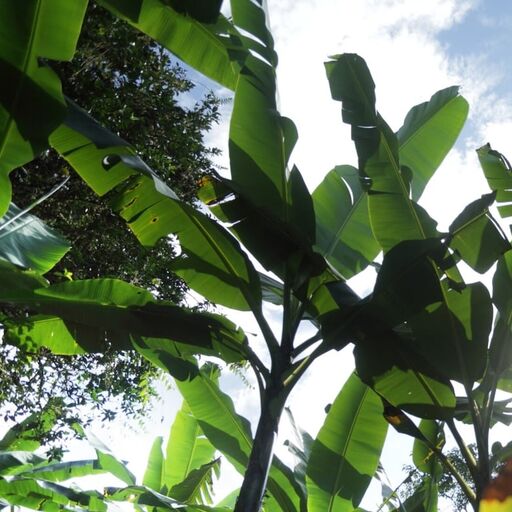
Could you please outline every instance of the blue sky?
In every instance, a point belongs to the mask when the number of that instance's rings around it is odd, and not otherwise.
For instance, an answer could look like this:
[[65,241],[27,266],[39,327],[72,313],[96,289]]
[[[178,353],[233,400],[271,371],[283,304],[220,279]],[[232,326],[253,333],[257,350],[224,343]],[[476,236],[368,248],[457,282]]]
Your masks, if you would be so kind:
[[[456,60],[462,59],[473,63],[483,74],[491,73],[494,77],[491,94],[504,98],[508,104],[512,104],[512,90],[510,83],[512,76],[512,62],[510,51],[512,44],[512,3],[507,0],[481,0],[468,12],[460,22],[455,24],[448,29],[439,33],[438,39],[440,44],[445,48],[447,55]],[[475,120],[470,120],[468,129],[475,129],[474,124]]]
[[[502,68],[505,76],[512,76],[512,62],[510,58],[509,48],[512,43],[512,4],[507,0],[482,0],[471,10],[467,14],[460,23],[453,26],[448,30],[440,33],[439,38],[441,44],[446,44],[449,53],[455,56],[460,55],[470,56],[475,55],[483,55]],[[503,83],[500,88],[504,92],[510,95],[510,90],[506,90]]]

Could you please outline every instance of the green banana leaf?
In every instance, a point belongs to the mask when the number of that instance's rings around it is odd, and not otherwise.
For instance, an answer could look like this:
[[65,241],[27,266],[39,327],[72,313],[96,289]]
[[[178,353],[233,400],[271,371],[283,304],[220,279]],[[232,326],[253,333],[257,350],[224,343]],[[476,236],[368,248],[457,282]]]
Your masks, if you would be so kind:
[[373,261],[380,251],[380,247],[375,239],[370,226],[368,211],[368,199],[360,181],[357,169],[351,166],[338,166],[331,170],[312,194],[316,218],[316,250],[347,280],[363,270]]
[[372,301],[375,313],[384,322],[393,327],[406,320],[414,338],[413,349],[447,378],[471,383],[481,378],[485,369],[487,345],[492,323],[492,308],[489,293],[481,283],[474,283],[467,285],[462,289],[453,289],[446,280],[440,282],[438,274],[445,258],[445,247],[437,239],[413,241],[404,241],[393,248],[385,257],[377,278]]
[[[289,218],[290,193],[287,176],[287,160],[298,136],[292,121],[281,117],[277,111],[276,96],[275,67],[277,63],[275,59],[268,62],[250,54],[244,59],[237,83],[230,126],[229,143],[229,153],[232,179],[236,182],[245,197],[250,197],[254,204],[285,223]],[[265,15],[262,6],[247,0],[237,0],[232,3],[233,23],[246,30],[260,41],[268,51],[273,52],[273,40],[266,26]]]
[[331,407],[317,437],[313,443],[307,469],[308,512],[350,512],[358,506],[377,468],[387,431],[387,425],[382,415],[382,403],[380,398],[353,373],[341,390]]
[[439,239],[427,239],[425,240],[407,240],[399,243],[385,255],[381,266],[378,272],[372,295],[369,301],[370,313],[390,327],[396,327],[427,308],[443,300],[443,293],[436,266],[441,265],[447,254],[446,248]]
[[479,389],[487,394],[495,385],[502,390],[510,392],[512,388],[512,353],[510,349],[512,336],[512,300],[510,296],[510,286],[512,286],[512,251],[508,251],[499,259],[493,279],[493,304],[498,309],[488,353],[488,364],[486,372]]
[[428,102],[422,103],[414,107],[408,112],[403,125],[396,134],[399,145],[399,157],[401,165],[409,168],[412,172],[411,192],[413,200],[418,201],[425,187],[456,141],[465,123],[469,108],[467,101],[459,93],[459,87],[453,86],[434,93]]
[[333,99],[343,102],[342,116],[344,122],[352,125],[352,135],[358,154],[360,175],[368,180],[369,188],[368,203],[371,226],[375,237],[385,252],[402,240],[413,240],[437,236],[436,224],[420,206],[410,199],[410,190],[411,172],[399,164],[399,144],[396,136],[376,111],[375,102],[375,85],[365,61],[356,54],[343,54],[326,63],[326,68]]
[[204,505],[186,504],[181,503],[144,486],[130,486],[123,488],[106,488],[106,496],[110,501],[135,502],[139,505],[143,505],[151,507],[156,507],[157,510],[180,510],[184,512],[230,512],[229,508],[222,506],[216,507],[212,507]]
[[[455,396],[450,382],[429,360],[429,354],[420,354],[409,330],[403,327],[402,322],[420,312],[433,303],[437,304],[442,294],[440,285],[432,266],[432,257],[441,258],[445,250],[438,240],[404,241],[386,254],[379,272],[373,295],[361,300],[343,283],[330,283],[326,286],[339,309],[328,313],[322,318],[322,332],[327,343],[334,347],[343,346],[354,340],[354,332],[357,340],[354,350],[357,371],[362,380],[394,406],[424,418],[452,417],[455,406]],[[418,288],[422,290],[421,294],[417,293]]]
[[501,255],[512,247],[497,223],[489,211],[489,207],[494,201],[496,193],[485,194],[479,199],[469,204],[457,217],[449,227],[450,238],[449,245],[471,268],[480,273],[484,273],[488,271]]
[[183,481],[176,485],[169,491],[169,495],[178,500],[184,503],[212,504],[213,500],[212,496],[213,480],[214,476],[218,477],[220,470],[220,457],[214,460],[205,464],[198,468],[191,471]]
[[[339,166],[332,170],[313,194],[317,219],[317,246],[323,249],[321,252],[336,269],[347,279],[363,269],[375,258],[379,251],[379,247],[369,227],[367,195],[363,193],[362,185],[357,178],[357,170],[349,166]],[[412,199],[417,200],[431,177],[452,146],[461,130],[467,115],[467,101],[458,94],[458,87],[452,87],[438,92],[429,101],[412,108],[406,117],[404,124],[397,134],[399,155],[401,164],[413,169],[412,190]],[[347,185],[350,189],[351,194],[346,190]]]
[[[199,465],[195,464],[188,465],[184,474],[176,483],[165,477],[165,467],[173,462],[178,464],[183,463],[179,459],[184,450],[174,439],[173,450],[167,450],[167,456],[165,460],[162,451],[162,437],[157,437],[152,446],[142,484],[146,487],[166,495],[175,500],[184,503],[212,504],[212,497],[213,475],[219,476],[220,466],[220,459],[215,459]],[[210,452],[212,456],[215,450],[213,446]],[[175,423],[176,419],[171,430],[171,436]],[[168,447],[172,442],[170,437]],[[196,444],[196,438],[191,442]],[[186,463],[191,461],[182,461]]]
[[[293,268],[293,274],[297,276],[296,282],[289,284],[295,289],[299,288],[308,276],[321,274],[325,267],[323,259],[313,252],[313,243],[315,236],[315,221],[312,199],[305,186],[298,170],[294,167],[288,181],[290,192],[289,219],[284,221],[262,207],[255,204],[251,194],[247,195],[235,182],[217,176],[203,179],[199,197],[219,220],[229,225],[232,232],[262,265],[281,279],[285,279],[287,265]],[[262,278],[262,284],[269,283],[268,279]]]
[[9,287],[0,289],[0,302],[19,302],[30,305],[44,314],[19,321],[6,321],[5,339],[11,343],[35,350],[43,346],[58,354],[72,354],[103,351],[107,339],[115,350],[128,350],[138,346],[164,350],[166,343],[178,342],[195,347],[188,353],[196,351],[212,355],[220,355],[230,361],[244,359],[243,348],[245,336],[241,330],[223,316],[186,310],[177,306],[156,303],[149,292],[118,280],[104,279],[67,282],[49,286],[31,272],[24,272],[8,264],[0,262],[0,282],[10,283]]
[[47,481],[38,481],[33,479],[19,478],[16,477],[10,481],[0,480],[0,496],[11,505],[33,509],[46,511],[65,510],[75,507],[79,510],[86,510],[92,512],[105,512],[107,508],[102,495],[95,491],[80,491]]
[[128,469],[125,463],[119,460],[103,442],[99,439],[90,431],[85,431],[78,426],[74,426],[81,434],[85,436],[88,442],[95,450],[99,466],[103,469],[116,477],[128,485],[135,485],[135,476]]
[[[398,141],[375,110],[375,88],[372,78],[364,60],[354,54],[345,54],[326,64],[333,98],[343,101],[343,120],[352,125],[352,132],[360,162],[360,174],[370,179],[368,200],[372,230],[385,252],[403,240],[422,240],[438,236],[434,223],[423,210],[410,199],[410,173],[398,161]],[[445,280],[442,287],[442,299],[438,305],[424,311],[409,322],[414,335],[420,339],[418,351],[434,368],[442,361],[441,371],[450,379],[457,379],[469,386],[481,377],[485,368],[485,349],[490,328],[490,300],[483,288],[473,284],[461,295],[453,290],[453,283]],[[435,268],[440,280],[445,271],[450,278],[460,279],[456,268]],[[432,350],[431,340],[435,340],[437,350]],[[418,296],[425,292],[418,288]],[[478,308],[483,308],[481,317]],[[423,329],[428,327],[428,336]]]
[[21,443],[27,446],[26,437],[35,423],[44,429],[49,411],[44,411],[41,418],[35,415],[11,428],[1,441],[2,447],[0,454],[0,500],[5,504],[40,510],[86,510],[102,512],[107,510],[107,505],[102,494],[95,491],[81,491],[76,485],[66,486],[59,483],[74,478],[109,473],[122,479],[129,484],[133,483],[133,475],[109,452],[107,448],[93,437],[89,439],[96,449],[97,459],[62,462],[51,462],[29,451],[4,451],[5,447],[12,448]]
[[0,218],[7,211],[11,197],[11,185],[8,176],[10,171],[30,161],[48,146],[48,136],[62,122],[66,111],[59,78],[48,66],[41,64],[41,59],[58,60],[72,60],[88,0],[43,2],[34,0],[21,2],[3,2],[0,8],[0,73],[3,85],[0,89]]
[[461,291],[450,289],[444,281],[442,285],[444,302],[434,304],[409,320],[409,324],[416,340],[415,349],[437,368],[440,373],[446,377],[471,386],[483,376],[487,362],[487,347],[492,325],[492,305],[488,290],[483,284],[478,282],[469,284]]
[[[265,14],[261,6],[247,0],[232,1],[232,23],[219,16],[215,24],[201,23],[195,9],[185,12],[174,3],[164,5],[155,1],[133,1],[122,5],[112,0],[102,0],[102,4],[160,42],[194,68],[229,86],[237,89],[232,117],[230,150],[233,176],[245,196],[251,198],[252,205],[263,210],[265,216],[275,217],[285,225],[285,230],[299,224],[303,228],[298,233],[305,233],[304,226],[309,226],[308,235],[314,241],[314,214],[308,192],[298,172],[292,172],[287,180],[286,165],[297,136],[293,123],[288,119],[275,115],[275,67],[277,60],[273,47],[273,40],[266,26]],[[176,270],[188,281],[197,275],[202,263],[189,253],[189,258],[177,264]],[[244,226],[233,226],[235,232],[245,231],[240,238],[248,248],[247,239],[255,239],[251,229]],[[219,296],[208,296],[205,290],[197,290],[214,302],[226,305]],[[218,293],[219,286],[213,285],[209,287],[209,294]],[[202,273],[196,282],[206,281]],[[283,257],[273,258],[282,265]],[[195,37],[191,45],[190,33]],[[266,238],[256,233],[259,240]]]
[[496,200],[498,204],[498,212],[504,220],[512,217],[512,206],[510,203],[512,200],[512,184],[511,165],[505,156],[491,147],[489,143],[477,149],[478,158],[484,174],[489,186],[492,191],[496,192]]
[[[311,244],[315,238],[314,213],[309,193],[298,171],[294,168],[289,173],[287,168],[290,156],[297,139],[297,129],[290,119],[281,116],[277,110],[276,97],[276,72],[277,60],[274,50],[274,43],[268,28],[263,5],[247,0],[235,0],[231,3],[233,24],[250,35],[261,43],[258,48],[251,48],[250,38],[240,38],[240,43],[248,53],[241,62],[241,68],[236,87],[230,126],[229,148],[231,175],[242,197],[248,199],[256,208],[277,219],[286,225],[299,225],[304,237]],[[260,55],[252,55],[251,51]]]
[[[252,446],[252,436],[249,422],[235,412],[233,403],[230,397],[221,391],[216,383],[205,375],[200,374],[189,381],[180,381],[176,382],[178,388],[198,422],[201,429],[209,440],[234,466],[239,472],[244,473]],[[267,486],[271,496],[285,512],[296,512],[300,510],[300,498],[291,473],[274,457]]]
[[[149,456],[141,488],[136,492],[137,498],[136,502],[140,504],[146,504],[155,500],[159,500],[168,506],[172,504],[203,505],[212,503],[212,495],[213,475],[219,476],[220,460],[214,459],[215,449],[204,436],[201,432],[197,422],[191,414],[188,405],[184,402],[171,427],[165,457],[162,451],[163,438],[158,436],[154,441]],[[121,494],[133,485],[125,489],[117,489],[113,492],[117,496],[113,499],[121,499]]]
[[237,241],[224,229],[206,215],[178,200],[174,193],[144,164],[129,145],[99,125],[87,113],[70,103],[67,121],[52,134],[51,143],[97,194],[103,195],[119,185],[109,203],[126,221],[141,243],[146,246],[153,246],[161,237],[176,233],[185,254],[177,260],[174,269],[187,283],[190,287],[213,302],[232,308],[245,310],[261,308],[261,289],[258,275]]
[[125,20],[133,26],[153,38],[187,64],[208,77],[230,89],[234,89],[237,78],[237,67],[232,63],[229,51],[235,47],[229,36],[234,30],[233,26],[221,15],[215,17],[215,11],[208,21],[212,23],[201,23],[190,7],[188,12],[181,12],[176,8],[181,2],[163,2],[159,0],[126,0],[122,2],[115,0],[99,0],[100,5],[108,9],[117,16]]
[[357,370],[362,380],[370,385],[380,395],[385,398],[393,405],[422,418],[450,418],[454,413],[456,401],[452,386],[448,380],[444,378],[427,362],[411,349],[410,342],[400,338],[390,331],[370,333],[363,343],[358,343],[354,349]]
[[512,284],[512,251],[507,251],[498,261],[495,273],[493,277],[493,303],[498,309],[501,318],[508,327],[512,327],[512,298],[510,295],[510,287]]
[[42,274],[48,272],[54,265],[58,263],[70,247],[69,243],[55,230],[45,225],[40,219],[33,215],[24,212],[11,202],[6,213],[0,220],[0,258],[22,267],[31,269]]
[[[231,229],[264,267],[283,278],[286,264],[298,266],[306,281],[309,273],[314,273],[318,265],[314,260],[312,249],[315,237],[315,218],[311,197],[297,168],[288,169],[289,158],[297,139],[297,131],[292,121],[278,114],[276,102],[275,68],[277,61],[273,47],[273,41],[266,24],[265,14],[262,5],[246,0],[237,0],[232,3],[233,24],[253,37],[236,36],[236,41],[244,50],[237,58],[241,67],[237,82],[231,119],[229,147],[232,182],[223,181],[221,185],[216,184],[203,195],[203,200],[212,205],[212,210],[220,219],[229,221]],[[294,288],[299,288],[301,283],[293,283]]]
[[162,485],[162,479],[164,459],[163,457],[162,448],[163,438],[159,436],[155,438],[155,439],[150,450],[146,467],[142,481],[142,485],[160,492]]
[[200,468],[214,459],[215,452],[215,448],[202,432],[197,421],[191,412],[187,402],[184,401],[181,408],[178,412],[171,428],[166,450],[165,460],[163,470],[162,484],[167,488],[168,492],[175,486],[183,482],[192,471]]
[[0,478],[9,475],[17,475],[25,472],[46,461],[32,452],[22,451],[10,451],[4,452],[3,450],[0,454]]
[[82,460],[57,463],[48,463],[28,470],[24,470],[18,475],[27,478],[32,478],[38,480],[52,482],[62,482],[71,479],[94,475],[107,473],[108,469],[102,467],[98,459],[92,459],[88,460]]

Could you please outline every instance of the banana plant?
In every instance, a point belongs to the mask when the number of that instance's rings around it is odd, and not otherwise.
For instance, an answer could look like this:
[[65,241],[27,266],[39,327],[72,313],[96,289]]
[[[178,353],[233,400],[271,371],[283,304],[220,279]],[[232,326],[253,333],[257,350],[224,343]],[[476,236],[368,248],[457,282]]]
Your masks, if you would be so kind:
[[[420,441],[453,474],[476,509],[492,473],[488,436],[491,425],[508,415],[495,402],[496,387],[509,385],[511,363],[509,359],[511,245],[488,209],[495,202],[509,201],[509,162],[487,146],[478,151],[492,191],[469,205],[454,219],[447,233],[439,233],[435,220],[416,202],[461,132],[469,107],[456,86],[443,89],[409,111],[401,128],[394,133],[377,111],[374,82],[364,60],[355,54],[336,55],[325,64],[333,100],[342,102],[342,120],[350,125],[358,156],[358,166],[337,165],[311,195],[290,156],[299,136],[294,123],[278,112],[276,97],[276,55],[262,0],[231,0],[231,18],[222,16],[218,0],[195,4],[166,0],[99,0],[100,4],[165,46],[187,64],[235,92],[229,135],[230,179],[215,174],[202,182],[199,197],[213,215],[183,204],[126,142],[102,127],[78,106],[59,97],[61,117],[39,115],[25,137],[39,151],[49,144],[60,153],[92,189],[116,210],[143,245],[151,246],[164,236],[176,235],[183,252],[172,267],[194,291],[222,307],[252,312],[265,345],[265,353],[256,353],[243,331],[222,315],[198,312],[159,301],[146,291],[116,280],[102,279],[50,285],[36,270],[0,261],[0,302],[27,304],[38,313],[24,320],[4,320],[5,341],[32,349],[43,346],[59,354],[135,349],[174,376],[191,412],[207,439],[245,476],[234,506],[235,512],[282,511],[291,512],[356,510],[376,468],[386,429],[382,415],[395,429]],[[350,344],[354,346],[356,373],[342,389],[312,447],[306,470],[301,478],[272,454],[281,416],[290,392],[318,358]],[[0,56],[27,80],[12,83],[27,85],[38,78],[16,60],[19,53],[42,58],[51,56],[36,45],[41,27],[50,30],[52,17],[42,7],[57,8],[61,2],[46,0],[40,6],[2,7],[10,16],[0,16]],[[255,434],[214,380],[196,366],[195,354],[210,354],[227,362],[247,361],[256,375],[261,407]],[[448,428],[458,443],[472,474],[472,482],[465,481],[442,452],[442,448],[409,418],[409,414],[435,423],[436,429]],[[482,283],[465,283],[457,265],[461,261],[483,274],[499,261],[492,296]],[[378,271],[373,293],[361,299],[351,288],[348,280],[372,264]],[[421,503],[431,510],[436,507],[436,465],[427,468]],[[454,422],[460,419],[474,424],[479,459],[474,460]],[[26,115],[10,97],[0,99],[8,126],[22,126]],[[10,18],[32,19],[33,38],[10,39]],[[45,106],[52,92],[38,86],[37,93],[17,87],[26,105]],[[282,323],[279,336],[272,330],[263,308],[265,301],[282,307]],[[13,142],[0,138],[0,151],[13,156],[11,167],[23,163]],[[74,35],[81,22],[79,8],[67,16]],[[301,330],[305,322],[314,326],[315,334],[304,341]],[[0,199],[9,202],[8,188],[0,188]],[[461,384],[464,394],[456,397],[453,382]],[[501,314],[493,327],[493,304]],[[146,474],[148,482],[156,478],[154,468]],[[501,205],[501,214],[510,216],[508,205]],[[374,262],[382,251],[382,264]]]

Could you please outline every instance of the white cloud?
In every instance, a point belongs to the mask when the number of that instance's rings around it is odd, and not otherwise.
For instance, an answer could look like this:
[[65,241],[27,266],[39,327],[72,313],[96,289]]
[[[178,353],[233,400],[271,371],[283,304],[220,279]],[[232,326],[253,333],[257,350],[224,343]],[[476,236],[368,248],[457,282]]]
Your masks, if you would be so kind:
[[489,121],[481,126],[480,133],[482,142],[485,143],[489,142],[493,148],[503,153],[507,158],[512,159],[512,142],[511,138],[512,132],[512,117],[507,117],[502,120]]

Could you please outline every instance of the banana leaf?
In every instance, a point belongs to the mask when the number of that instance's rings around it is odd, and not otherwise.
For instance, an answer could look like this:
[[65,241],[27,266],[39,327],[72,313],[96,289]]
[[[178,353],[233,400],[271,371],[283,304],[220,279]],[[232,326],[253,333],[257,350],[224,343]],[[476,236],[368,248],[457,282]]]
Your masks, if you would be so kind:
[[307,469],[308,512],[338,512],[351,511],[358,506],[377,468],[387,431],[387,425],[382,415],[382,404],[380,398],[353,373],[341,390],[331,407],[317,437],[313,443]]
[[0,89],[0,218],[7,211],[11,198],[11,186],[8,174],[14,169],[30,161],[48,146],[48,138],[51,133],[64,119],[66,110],[59,77],[41,60],[72,60],[88,0],[42,2],[34,0],[28,0],[20,3],[3,2],[0,8],[0,73],[3,85]]

